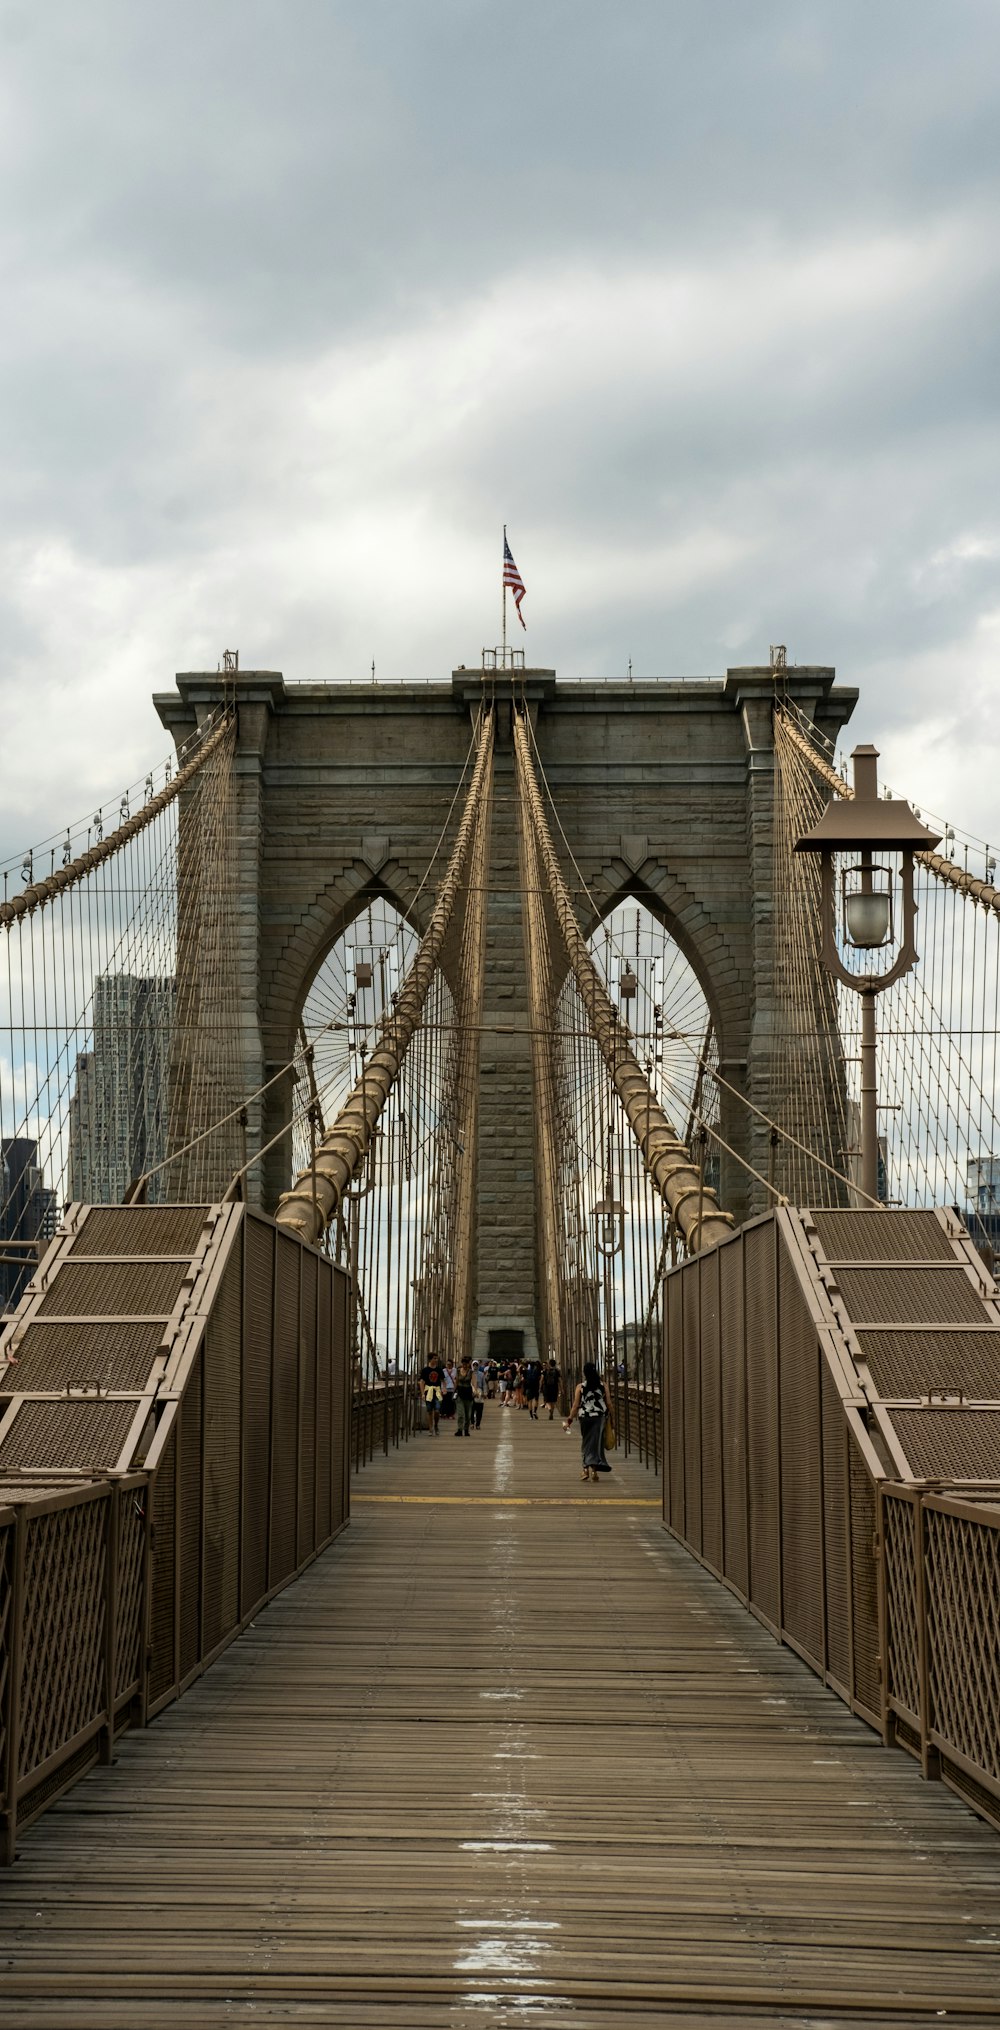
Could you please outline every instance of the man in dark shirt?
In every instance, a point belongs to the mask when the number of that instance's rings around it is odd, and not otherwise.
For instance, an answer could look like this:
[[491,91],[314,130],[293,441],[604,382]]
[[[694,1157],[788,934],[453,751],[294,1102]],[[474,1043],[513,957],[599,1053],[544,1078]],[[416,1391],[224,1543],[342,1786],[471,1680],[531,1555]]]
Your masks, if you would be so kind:
[[443,1364],[432,1357],[420,1372],[418,1379],[422,1398],[427,1415],[429,1431],[438,1436],[438,1425],[443,1397],[445,1380]]
[[536,1359],[530,1359],[524,1364],[523,1377],[523,1398],[531,1419],[538,1420],[538,1406],[541,1381],[541,1363]]
[[455,1385],[456,1407],[456,1437],[468,1436],[472,1418],[473,1405],[475,1396],[475,1382],[471,1363],[466,1356],[458,1366]]
[[549,1360],[543,1371],[541,1385],[542,1397],[549,1409],[549,1421],[553,1420],[555,1409],[559,1399],[561,1387],[561,1372],[554,1358],[550,1356]]

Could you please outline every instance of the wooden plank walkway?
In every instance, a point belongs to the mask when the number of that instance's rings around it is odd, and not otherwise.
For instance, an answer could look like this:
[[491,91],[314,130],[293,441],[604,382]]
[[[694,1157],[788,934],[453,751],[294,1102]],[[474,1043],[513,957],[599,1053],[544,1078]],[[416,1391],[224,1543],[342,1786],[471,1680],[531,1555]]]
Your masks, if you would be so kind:
[[626,1462],[598,1489],[580,1486],[576,1436],[491,1405],[480,1435],[418,1440],[359,1479],[353,1526],[174,1710],[122,1743],[115,1768],[95,1772],[29,1834],[21,1860],[0,1885],[0,2018],[5,2030],[159,2030],[273,2023],[463,2030],[553,2022],[561,2030],[604,2030],[637,2022],[811,2025],[1000,2023],[1000,1840],[899,1753],[890,1753],[662,1532],[652,1477]]

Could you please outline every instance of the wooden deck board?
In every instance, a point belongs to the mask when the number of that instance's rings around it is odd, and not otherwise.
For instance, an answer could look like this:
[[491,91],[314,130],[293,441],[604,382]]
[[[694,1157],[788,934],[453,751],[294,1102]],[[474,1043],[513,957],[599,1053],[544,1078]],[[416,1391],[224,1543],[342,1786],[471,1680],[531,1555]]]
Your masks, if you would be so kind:
[[891,1753],[662,1532],[647,1474],[625,1461],[601,1489],[580,1488],[576,1446],[552,1426],[491,1405],[483,1431],[467,1441],[421,1438],[359,1479],[352,1527],[148,1733],[124,1737],[114,1769],[94,1772],[28,1834],[21,1859],[0,1885],[0,2023],[30,2030],[208,2030],[235,2022],[457,2030],[552,2021],[561,2030],[604,2030],[634,2022],[812,2025],[1000,2023],[1000,1839],[898,1753]]

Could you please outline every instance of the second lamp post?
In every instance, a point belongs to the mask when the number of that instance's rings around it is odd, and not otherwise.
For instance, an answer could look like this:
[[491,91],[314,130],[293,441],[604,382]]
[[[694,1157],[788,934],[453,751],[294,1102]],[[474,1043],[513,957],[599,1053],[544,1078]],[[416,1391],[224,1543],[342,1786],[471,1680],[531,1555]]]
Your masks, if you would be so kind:
[[878,750],[866,744],[853,750],[854,796],[833,797],[816,826],[797,841],[795,850],[819,853],[821,862],[822,957],[831,976],[861,996],[861,1191],[870,1203],[879,1199],[875,999],[913,966],[918,956],[915,941],[914,853],[935,849],[941,837],[924,826],[906,802],[879,797],[877,775]]

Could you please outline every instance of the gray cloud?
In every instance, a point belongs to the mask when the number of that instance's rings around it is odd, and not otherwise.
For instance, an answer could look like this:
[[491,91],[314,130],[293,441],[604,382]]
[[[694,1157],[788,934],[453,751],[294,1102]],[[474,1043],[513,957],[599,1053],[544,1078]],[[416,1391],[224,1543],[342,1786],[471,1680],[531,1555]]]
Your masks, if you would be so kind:
[[362,674],[434,676],[475,655],[496,628],[499,524],[506,519],[528,588],[529,652],[567,674],[707,672],[763,656],[773,639],[863,685],[858,730],[882,742],[890,780],[983,832],[999,829],[992,713],[1000,629],[998,463],[1000,18],[991,0],[742,4],[742,0],[515,0],[502,10],[475,0],[278,0],[155,8],[146,0],[0,7],[0,245],[6,282],[0,332],[0,622],[6,845],[18,846],[143,767],[164,744],[147,700],[179,668],[215,663],[224,644],[295,679]]

